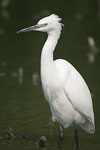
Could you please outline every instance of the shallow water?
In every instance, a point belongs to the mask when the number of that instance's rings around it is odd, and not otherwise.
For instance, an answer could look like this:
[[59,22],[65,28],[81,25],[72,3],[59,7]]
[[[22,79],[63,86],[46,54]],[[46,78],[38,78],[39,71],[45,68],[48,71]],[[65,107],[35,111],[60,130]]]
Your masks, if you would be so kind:
[[[44,98],[40,81],[39,68],[40,70],[40,59],[41,49],[46,39],[46,34],[42,33],[32,32],[20,34],[16,34],[16,31],[22,28],[27,27],[37,22],[37,20],[44,16],[54,13],[58,14],[63,18],[62,22],[66,25],[63,29],[61,37],[57,46],[54,54],[54,58],[63,58],[67,60],[75,66],[80,72],[86,81],[91,91],[93,99],[95,116],[96,130],[95,134],[89,134],[78,128],[79,135],[80,147],[81,150],[87,149],[88,150],[96,150],[100,149],[100,116],[99,118],[100,110],[99,108],[100,104],[99,98],[100,96],[100,53],[100,32],[99,28],[100,24],[100,10],[99,1],[92,0],[82,1],[59,1],[56,0],[52,2],[42,1],[34,1],[30,0],[29,2],[23,0],[5,1],[9,4],[3,2],[4,0],[0,2],[1,9],[0,16],[0,150],[12,150],[10,149],[16,150],[20,149],[22,150],[26,149],[30,150],[35,149],[35,150],[40,149],[35,143],[39,140],[41,136],[45,135],[47,137],[47,141],[46,150],[57,150],[58,130],[58,126],[56,122],[53,126],[51,122],[49,123],[51,114],[50,112],[48,103],[46,102]],[[72,127],[71,127],[64,130],[63,150],[71,150],[75,149],[75,144],[73,135],[74,131]],[[89,44],[87,39],[90,35],[95,41],[95,47],[98,51],[94,56],[93,50]],[[8,134],[9,127],[13,129],[13,132],[16,138],[9,139]],[[24,135],[28,136],[25,138],[21,137]]]

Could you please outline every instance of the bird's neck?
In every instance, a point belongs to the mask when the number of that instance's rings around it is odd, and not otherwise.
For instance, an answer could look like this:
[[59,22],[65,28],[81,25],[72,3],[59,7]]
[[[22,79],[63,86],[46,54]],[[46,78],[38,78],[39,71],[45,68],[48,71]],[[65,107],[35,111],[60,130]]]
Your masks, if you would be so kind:
[[52,76],[52,73],[55,74],[54,72],[56,72],[55,67],[53,61],[53,52],[60,36],[60,34],[56,33],[51,33],[53,34],[48,34],[48,37],[43,47],[41,55],[41,71],[40,69],[41,73],[41,77],[42,85],[45,83],[43,83],[44,81],[47,85],[49,80],[50,82],[50,73]]
[[48,34],[48,37],[43,47],[41,55],[41,67],[49,67],[49,64],[50,66],[53,62],[53,52],[57,44],[58,40],[60,36],[61,35],[56,32]]

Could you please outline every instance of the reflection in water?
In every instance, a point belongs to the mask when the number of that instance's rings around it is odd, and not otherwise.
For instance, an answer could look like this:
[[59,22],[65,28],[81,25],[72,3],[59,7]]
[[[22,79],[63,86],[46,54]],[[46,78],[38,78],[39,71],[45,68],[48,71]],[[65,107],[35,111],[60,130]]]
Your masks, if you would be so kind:
[[24,77],[23,72],[23,68],[21,66],[18,70],[18,72],[12,72],[11,75],[13,78],[18,78],[18,81],[21,85],[23,82],[23,75]]
[[58,145],[57,150],[63,150],[62,147],[63,149],[63,145]]
[[63,144],[62,143],[63,139],[59,138],[57,148],[57,150],[62,150]]
[[91,64],[95,62],[95,59],[96,55],[98,52],[99,51],[95,44],[95,41],[93,37],[90,36],[87,38],[88,42],[90,48],[88,54],[87,53],[88,58],[88,62]]
[[21,85],[23,82],[23,68],[19,68],[18,71],[18,80]]
[[34,86],[35,86],[39,85],[40,81],[40,78],[38,74],[36,73],[35,72],[32,76],[32,82]]
[[[17,72],[13,72],[11,73],[11,77],[17,79],[18,81],[18,83],[22,84],[23,82],[24,72],[22,67],[20,67]],[[32,83],[35,87],[36,86],[40,84],[40,78],[39,74],[35,73],[33,73],[32,78]],[[0,78],[8,76],[6,75],[8,74],[4,72],[0,72]],[[2,67],[6,67],[7,66],[7,63],[5,62],[1,62],[0,66]],[[7,69],[8,68],[6,68],[6,69]]]
[[53,135],[53,130],[54,124],[52,120],[52,116],[50,116],[49,121],[49,123],[47,125],[49,129],[49,134],[52,135]]

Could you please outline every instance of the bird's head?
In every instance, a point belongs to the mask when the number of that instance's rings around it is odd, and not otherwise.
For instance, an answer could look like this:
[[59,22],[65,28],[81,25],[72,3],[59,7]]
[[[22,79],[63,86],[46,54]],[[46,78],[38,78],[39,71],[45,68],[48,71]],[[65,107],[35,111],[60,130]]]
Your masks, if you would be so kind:
[[36,31],[47,32],[48,34],[54,32],[54,31],[57,32],[61,32],[62,26],[64,25],[60,22],[61,20],[61,18],[58,18],[60,17],[54,14],[53,14],[47,17],[43,18],[40,20],[39,21],[37,24],[30,27],[26,28],[23,29],[18,31],[17,33],[31,31]]

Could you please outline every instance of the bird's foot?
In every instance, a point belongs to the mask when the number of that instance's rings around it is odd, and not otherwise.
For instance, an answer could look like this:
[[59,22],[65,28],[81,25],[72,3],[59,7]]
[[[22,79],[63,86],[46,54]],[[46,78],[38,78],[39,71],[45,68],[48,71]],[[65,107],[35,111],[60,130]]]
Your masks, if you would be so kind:
[[58,141],[57,150],[62,150],[63,145],[61,140]]
[[64,136],[59,136],[58,143],[58,147],[62,147],[63,146],[62,141],[63,143]]
[[74,150],[79,150],[79,146],[75,145],[76,149]]

